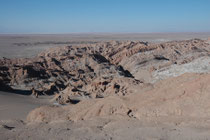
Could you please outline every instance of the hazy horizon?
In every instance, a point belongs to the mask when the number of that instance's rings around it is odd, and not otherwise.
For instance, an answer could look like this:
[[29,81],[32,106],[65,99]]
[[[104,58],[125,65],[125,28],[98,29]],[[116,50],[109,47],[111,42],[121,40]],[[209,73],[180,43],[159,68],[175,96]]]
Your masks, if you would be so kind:
[[108,0],[104,1],[104,0],[99,1],[95,0],[64,0],[60,1],[54,0],[39,0],[33,1],[23,0],[13,1],[7,0],[9,1],[2,1],[0,7],[0,34],[57,34],[90,33],[159,33],[202,32],[210,32],[210,7],[209,9],[210,0],[201,0],[197,1],[187,0],[178,0],[174,1],[162,0],[158,1],[152,0],[147,1],[143,0],[114,0],[116,1]]
[[124,35],[135,34],[133,35],[137,34],[136,35],[140,34],[138,35],[155,34],[210,34],[210,31],[205,31],[207,32],[77,32],[61,33],[0,33],[0,35],[78,35],[76,34],[81,35],[87,35],[89,34],[92,35],[90,34],[95,35]]

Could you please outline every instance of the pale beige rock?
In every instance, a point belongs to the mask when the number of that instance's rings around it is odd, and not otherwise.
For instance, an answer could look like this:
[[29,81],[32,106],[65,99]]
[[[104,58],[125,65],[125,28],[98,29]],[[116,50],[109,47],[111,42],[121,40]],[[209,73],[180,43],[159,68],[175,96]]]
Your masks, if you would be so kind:
[[63,120],[87,120],[91,119],[95,117],[110,117],[110,115],[120,115],[126,117],[130,117],[140,119],[149,119],[165,117],[169,117],[192,118],[197,119],[210,117],[209,109],[210,93],[210,85],[208,84],[210,81],[210,74],[185,74],[175,78],[171,78],[159,82],[154,85],[154,89],[147,91],[141,93],[137,91],[133,94],[122,97],[114,96],[110,96],[106,98],[82,101],[76,105],[72,105],[61,107],[42,107],[34,110],[28,115],[27,120],[30,122],[35,122]]

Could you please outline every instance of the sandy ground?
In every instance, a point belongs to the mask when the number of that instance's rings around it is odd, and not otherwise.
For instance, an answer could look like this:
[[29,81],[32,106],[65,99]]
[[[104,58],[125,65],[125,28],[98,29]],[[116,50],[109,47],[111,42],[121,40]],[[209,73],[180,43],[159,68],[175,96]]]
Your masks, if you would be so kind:
[[[47,123],[31,124],[26,124],[21,121],[0,121],[0,131],[1,139],[7,139],[36,140],[38,139],[41,140],[49,139],[54,140],[62,140],[66,139],[77,140],[208,140],[210,137],[210,127],[201,126],[197,121],[197,127],[189,125],[191,124],[188,121],[188,125],[180,123],[179,120],[175,124],[173,121],[165,119],[166,120],[159,120],[152,122],[143,121],[129,120],[124,119],[119,121],[115,119],[97,119],[86,121],[80,121],[75,123],[73,122],[59,121],[46,124]],[[163,121],[165,123],[159,123]]]
[[4,92],[0,91],[0,120],[20,119],[22,119],[24,120],[27,115],[31,110],[40,106],[48,104],[49,100],[46,98],[50,98],[48,97],[40,97],[39,99],[35,99],[35,98],[31,96],[21,95],[16,94],[12,93]]

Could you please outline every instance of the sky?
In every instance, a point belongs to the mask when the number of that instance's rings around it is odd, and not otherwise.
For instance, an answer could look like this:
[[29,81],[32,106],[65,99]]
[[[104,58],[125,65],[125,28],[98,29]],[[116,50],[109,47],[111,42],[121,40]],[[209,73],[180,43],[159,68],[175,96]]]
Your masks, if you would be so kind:
[[106,33],[104,32],[113,33],[129,33],[174,32],[210,32],[210,0],[0,0],[0,34],[9,33],[81,33],[89,33],[93,32]]

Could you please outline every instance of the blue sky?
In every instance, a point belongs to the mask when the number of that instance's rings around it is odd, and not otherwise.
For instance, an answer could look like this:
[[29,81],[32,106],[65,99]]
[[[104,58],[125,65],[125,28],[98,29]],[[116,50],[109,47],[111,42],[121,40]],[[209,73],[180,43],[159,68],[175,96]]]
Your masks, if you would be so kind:
[[0,0],[0,33],[54,33],[101,32],[174,32],[210,32],[210,0]]

